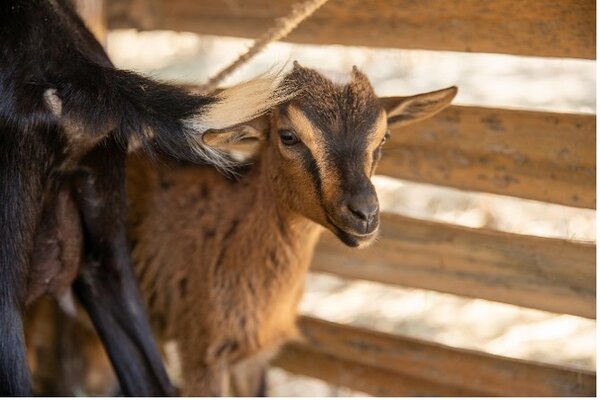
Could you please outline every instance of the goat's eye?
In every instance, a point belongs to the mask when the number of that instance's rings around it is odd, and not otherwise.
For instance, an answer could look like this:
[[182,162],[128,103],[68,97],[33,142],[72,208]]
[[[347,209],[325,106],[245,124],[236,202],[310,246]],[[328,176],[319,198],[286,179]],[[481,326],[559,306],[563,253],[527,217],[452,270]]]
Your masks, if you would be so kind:
[[279,133],[281,141],[284,145],[289,146],[294,145],[300,142],[300,141],[294,131],[285,129],[287,130],[280,130]]
[[380,144],[381,147],[384,144],[389,140],[390,136],[390,131],[388,130],[384,136]]

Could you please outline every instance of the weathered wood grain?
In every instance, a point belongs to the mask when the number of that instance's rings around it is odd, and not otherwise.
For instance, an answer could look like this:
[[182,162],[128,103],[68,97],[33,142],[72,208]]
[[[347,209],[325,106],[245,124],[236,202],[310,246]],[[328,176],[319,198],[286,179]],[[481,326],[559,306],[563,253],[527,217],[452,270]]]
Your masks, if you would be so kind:
[[370,280],[385,283],[425,289],[501,302],[548,311],[595,318],[596,273],[595,268],[595,245],[484,230],[466,228],[447,224],[417,220],[392,214],[382,214],[381,237],[373,247],[362,250],[348,249],[329,233],[325,234],[318,245],[312,265],[314,271],[326,272],[349,278]]
[[407,396],[411,397],[432,396],[450,396],[461,397],[468,396],[471,392],[447,385],[438,384],[362,363],[358,361],[349,361],[334,355],[319,351],[309,346],[295,344],[291,344],[284,347],[273,364],[292,373],[313,377],[337,385],[353,389],[376,396],[386,397],[391,396]]
[[586,371],[502,357],[481,352],[459,349],[402,336],[396,336],[338,324],[303,316],[300,320],[300,327],[306,339],[304,343],[288,345],[277,359],[274,364],[295,373],[316,377],[374,395],[411,396],[595,396],[595,372]]
[[[422,1],[400,0],[331,0],[286,39],[291,42],[367,46],[397,48],[499,53],[539,56],[595,59],[595,2],[591,0],[538,0],[532,1],[510,0],[483,1],[479,0],[428,0]],[[273,24],[273,19],[288,14],[296,0],[205,0],[201,1],[189,0],[110,0],[108,4],[109,28],[163,29],[195,32],[205,34],[256,38]]]
[[413,125],[392,130],[391,141],[386,144],[377,173],[403,179],[470,190],[494,193],[584,208],[595,208],[596,198],[596,132],[595,115],[550,113],[475,107],[452,106],[433,117]]

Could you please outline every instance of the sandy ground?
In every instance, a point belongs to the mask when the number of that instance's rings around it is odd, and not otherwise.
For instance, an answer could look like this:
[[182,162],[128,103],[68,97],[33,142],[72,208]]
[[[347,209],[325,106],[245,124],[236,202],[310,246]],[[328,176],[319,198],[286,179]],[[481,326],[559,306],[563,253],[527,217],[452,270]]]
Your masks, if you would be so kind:
[[[486,351],[491,353],[595,370],[595,320],[555,314],[476,299],[471,299],[429,291],[390,286],[362,281],[352,281],[313,272],[307,279],[307,288],[301,307],[302,313],[334,321],[392,333],[408,335],[449,345]],[[595,113],[595,62],[589,61],[518,57],[499,55],[355,48],[335,46],[302,46],[277,43],[272,45],[259,57],[224,83],[229,84],[262,72],[275,65],[286,65],[296,58],[302,65],[346,73],[355,64],[368,74],[380,95],[402,95],[458,84],[460,91],[455,103],[567,112]],[[376,184],[384,209],[413,217],[475,227],[483,226],[504,231],[550,237],[595,241],[595,212],[495,195],[468,192],[378,177]],[[246,40],[204,37],[186,33],[162,32],[137,33],[127,30],[111,32],[108,41],[109,53],[117,65],[167,80],[201,83],[236,57],[249,44]],[[269,390],[273,396],[351,396],[359,393],[314,379],[291,375],[274,367],[270,372]]]

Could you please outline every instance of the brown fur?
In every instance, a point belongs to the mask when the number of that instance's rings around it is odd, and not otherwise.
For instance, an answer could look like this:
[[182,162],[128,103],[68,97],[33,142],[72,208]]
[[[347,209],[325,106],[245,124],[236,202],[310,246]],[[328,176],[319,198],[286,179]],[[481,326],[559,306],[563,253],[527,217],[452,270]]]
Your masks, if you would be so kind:
[[217,377],[223,375],[225,366],[255,355],[266,348],[275,348],[295,334],[295,310],[301,295],[303,280],[319,230],[317,225],[286,210],[280,210],[273,197],[268,168],[257,167],[239,182],[225,181],[222,175],[210,168],[173,166],[169,162],[148,174],[148,165],[142,160],[131,157],[129,170],[130,201],[149,211],[146,215],[132,215],[133,233],[137,243],[133,252],[142,289],[150,309],[151,320],[162,334],[162,339],[174,339],[178,342],[186,386],[184,394],[219,394],[221,386]]
[[[227,376],[231,371],[236,385],[253,386],[241,383],[239,369],[266,363],[282,344],[296,335],[295,319],[306,273],[317,241],[323,225],[338,234],[340,229],[349,231],[347,240],[361,244],[371,241],[377,229],[367,237],[354,238],[354,227],[346,224],[348,210],[340,206],[350,190],[372,190],[369,180],[376,163],[371,153],[381,145],[387,126],[385,114],[364,75],[355,70],[351,84],[337,87],[313,71],[297,66],[290,76],[303,91],[301,95],[272,113],[268,135],[257,134],[264,140],[254,166],[237,181],[226,178],[211,168],[181,165],[163,159],[155,169],[141,157],[130,156],[128,168],[128,195],[131,203],[130,230],[135,244],[133,254],[142,290],[149,305],[151,320],[164,340],[176,340],[181,358],[184,383],[183,395],[223,395]],[[311,174],[306,167],[306,150],[282,144],[278,132],[281,128],[294,130],[316,162],[318,170]],[[331,150],[337,150],[342,159],[348,152],[358,157],[350,162],[354,181],[343,175]],[[356,189],[356,180],[365,183],[367,189]]]
[[[184,395],[218,395],[227,393],[228,376],[237,394],[256,395],[265,384],[260,378],[270,359],[284,343],[297,335],[295,320],[305,278],[315,245],[324,226],[350,246],[361,246],[370,243],[377,233],[378,219],[377,199],[370,178],[376,166],[387,129],[387,119],[395,115],[393,110],[418,109],[420,119],[424,111],[412,103],[413,97],[402,99],[404,105],[380,103],[364,75],[354,69],[350,84],[335,85],[314,71],[296,65],[287,79],[303,92],[284,105],[272,110],[269,119],[261,117],[248,124],[204,139],[229,143],[241,138],[257,137],[261,142],[254,164],[236,179],[227,178],[212,168],[184,164],[162,157],[156,164],[138,154],[129,156],[127,171],[129,210],[129,232],[133,246],[132,254],[141,288],[150,312],[150,319],[160,340],[176,340],[182,365]],[[351,210],[358,205],[373,212],[372,219],[365,223]],[[279,135],[292,130],[302,142],[286,146]],[[452,88],[447,96],[441,96],[430,115],[449,103],[456,91]],[[402,114],[402,121],[410,120],[411,114]],[[430,100],[426,94],[418,99]]]

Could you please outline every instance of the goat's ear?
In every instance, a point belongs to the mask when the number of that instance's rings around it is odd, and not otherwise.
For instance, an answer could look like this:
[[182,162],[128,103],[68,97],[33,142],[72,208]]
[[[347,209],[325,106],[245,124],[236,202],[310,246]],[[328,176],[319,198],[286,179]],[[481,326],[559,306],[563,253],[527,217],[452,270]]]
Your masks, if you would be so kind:
[[458,88],[454,86],[441,90],[404,97],[398,97],[380,98],[381,102],[387,114],[388,125],[405,125],[427,118],[437,113],[448,106],[457,93]]
[[203,134],[202,139],[204,143],[212,147],[220,147],[238,143],[264,139],[267,136],[269,127],[269,113],[260,116],[250,121],[231,127],[215,130],[208,130]]

